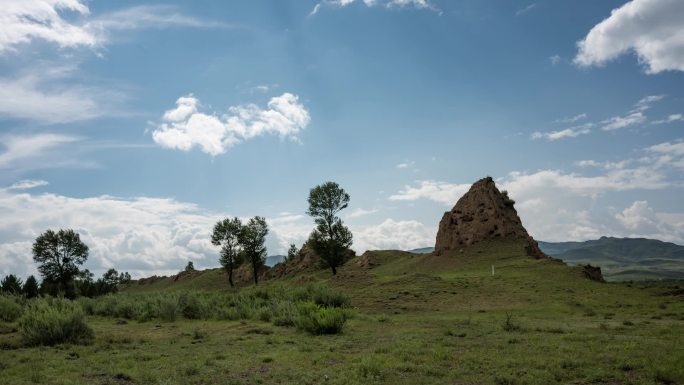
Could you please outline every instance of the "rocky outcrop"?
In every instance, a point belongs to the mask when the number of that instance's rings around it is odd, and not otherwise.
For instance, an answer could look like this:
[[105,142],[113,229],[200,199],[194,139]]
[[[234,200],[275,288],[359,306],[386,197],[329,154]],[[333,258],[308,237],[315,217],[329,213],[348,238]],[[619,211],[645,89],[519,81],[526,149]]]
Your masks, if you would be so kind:
[[605,281],[602,275],[601,267],[597,266],[593,266],[589,264],[581,266],[584,276],[589,279],[592,280],[599,282],[605,283]]
[[508,195],[506,191],[499,191],[491,177],[487,177],[474,183],[466,194],[461,197],[451,211],[445,213],[440,222],[435,245],[435,255],[452,253],[472,244],[488,239],[494,239],[502,237],[515,237],[520,239],[524,242],[527,255],[537,258],[548,258],[540,249],[538,244],[526,231],[514,207],[514,202]]

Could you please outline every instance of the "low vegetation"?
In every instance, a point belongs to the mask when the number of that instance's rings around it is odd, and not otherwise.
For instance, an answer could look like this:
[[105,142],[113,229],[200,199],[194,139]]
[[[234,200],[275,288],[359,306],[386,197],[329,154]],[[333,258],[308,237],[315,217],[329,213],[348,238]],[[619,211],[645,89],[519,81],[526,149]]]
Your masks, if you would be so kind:
[[[365,268],[352,260],[338,270],[336,277],[323,270],[230,290],[224,274],[208,276],[224,284],[221,289],[189,290],[191,279],[131,286],[119,293],[91,299],[83,297],[75,301],[0,297],[0,308],[22,308],[22,314],[13,321],[0,320],[0,383],[7,384],[260,384],[634,384],[660,385],[684,383],[684,307],[680,282],[630,285],[626,284],[603,284],[583,279],[580,271],[557,263],[525,257],[522,245],[507,241],[480,244],[465,250],[461,258],[380,251],[365,256],[373,265]],[[77,316],[51,319],[85,320],[94,334],[81,327],[43,328],[61,331],[30,339],[25,329],[29,313],[36,319],[45,319],[51,305],[73,304],[65,309]],[[65,342],[49,347],[31,345],[54,343],[57,339]],[[59,325],[83,325],[73,320]],[[491,276],[491,265],[496,264],[496,276]]]

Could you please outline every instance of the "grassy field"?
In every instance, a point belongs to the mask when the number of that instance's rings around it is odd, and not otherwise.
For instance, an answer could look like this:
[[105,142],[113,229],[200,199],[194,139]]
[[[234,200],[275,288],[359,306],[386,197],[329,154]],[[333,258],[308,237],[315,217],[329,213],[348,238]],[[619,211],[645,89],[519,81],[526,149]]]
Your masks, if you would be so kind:
[[[240,320],[184,319],[168,322],[155,319],[142,322],[94,315],[87,318],[96,335],[89,345],[59,345],[51,347],[25,347],[15,323],[0,322],[0,384],[675,384],[684,383],[684,299],[681,282],[636,285],[598,283],[585,279],[580,269],[525,257],[520,244],[510,241],[477,244],[461,254],[439,257],[392,251],[373,252],[349,262],[334,278],[327,270],[266,282],[259,286],[294,290],[312,282],[346,294],[352,303],[341,334],[316,336],[295,327],[280,326],[254,318]],[[143,285],[134,285],[118,296],[147,295],[168,291],[182,293],[188,290],[229,291],[224,273],[212,269],[178,280],[167,278]]]

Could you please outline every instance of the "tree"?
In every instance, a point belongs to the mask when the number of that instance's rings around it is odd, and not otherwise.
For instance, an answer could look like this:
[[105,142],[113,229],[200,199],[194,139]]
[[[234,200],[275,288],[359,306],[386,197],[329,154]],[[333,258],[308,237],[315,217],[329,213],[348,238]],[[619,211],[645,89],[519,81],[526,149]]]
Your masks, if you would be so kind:
[[4,278],[0,283],[0,290],[5,293],[13,295],[22,295],[22,281],[18,277],[13,274],[10,274]]
[[80,239],[79,234],[70,229],[61,229],[57,232],[49,230],[37,237],[32,248],[34,262],[39,263],[38,270],[44,278],[46,280],[57,284],[59,290],[63,291],[69,297],[73,296],[72,290],[73,280],[79,273],[79,266],[83,264],[87,259],[88,255],[88,248]]
[[242,262],[242,256],[240,242],[240,236],[243,226],[239,218],[236,217],[232,219],[227,218],[215,224],[212,235],[212,244],[221,247],[219,262],[227,272],[230,285],[232,287],[234,286],[233,279],[233,269]]
[[119,284],[128,284],[130,283],[132,279],[130,274],[128,272],[124,272],[119,275]]
[[185,270],[186,272],[191,271],[195,271],[194,264],[192,261],[188,261],[188,263],[185,268]]
[[243,226],[239,236],[239,244],[242,246],[243,252],[246,258],[252,265],[255,285],[258,284],[258,276],[259,268],[264,265],[266,256],[265,237],[267,235],[268,231],[267,223],[263,217],[256,216]]
[[290,261],[294,260],[294,259],[298,253],[299,250],[297,248],[295,244],[290,244],[290,246],[288,250],[288,253],[286,258],[286,262],[290,262]]
[[25,297],[28,298],[32,298],[37,297],[39,293],[39,289],[38,284],[36,278],[32,275],[30,275],[25,282],[22,290]]
[[313,217],[317,226],[309,238],[310,245],[321,258],[324,264],[331,268],[333,275],[336,275],[337,267],[344,263],[344,251],[352,245],[352,234],[337,215],[342,210],[348,207],[350,196],[336,182],[325,182],[324,184],[317,186],[310,190],[308,201],[309,205],[308,215]]
[[98,280],[99,285],[100,289],[98,294],[102,295],[103,294],[113,293],[117,291],[119,282],[119,275],[116,269],[110,268],[103,274],[102,278]]

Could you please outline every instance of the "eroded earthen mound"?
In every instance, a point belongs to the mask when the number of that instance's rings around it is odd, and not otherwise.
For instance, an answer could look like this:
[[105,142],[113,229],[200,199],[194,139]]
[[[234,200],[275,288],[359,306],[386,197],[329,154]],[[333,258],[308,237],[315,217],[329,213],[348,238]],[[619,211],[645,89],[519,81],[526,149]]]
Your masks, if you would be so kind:
[[[321,259],[318,254],[305,244],[291,261],[279,263],[271,268],[267,277],[276,278],[300,272],[316,270],[323,268]],[[348,248],[345,252],[344,262],[348,261],[356,256],[355,252]]]
[[435,254],[440,255],[456,251],[474,243],[489,239],[494,239],[502,237],[514,237],[519,238],[524,242],[527,254],[535,258],[548,258],[539,248],[537,243],[526,231],[514,207],[514,201],[508,197],[507,193],[499,191],[491,177],[487,177],[473,184],[468,192],[460,198],[452,210],[444,214],[440,222],[436,239]]

